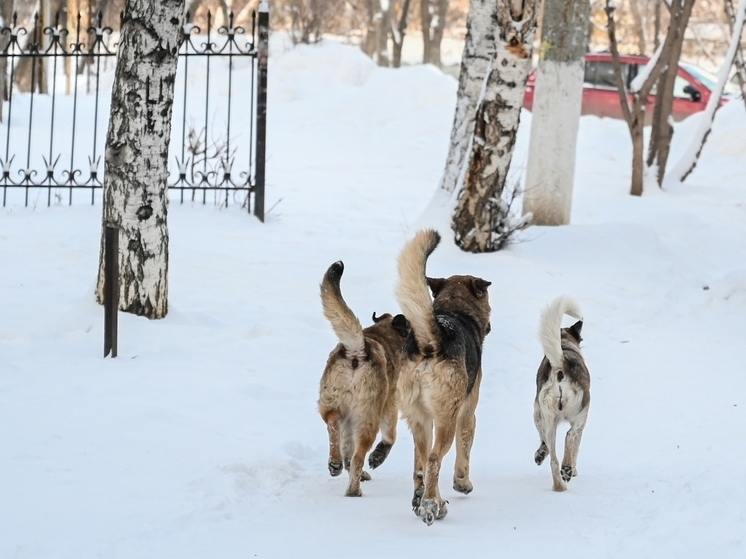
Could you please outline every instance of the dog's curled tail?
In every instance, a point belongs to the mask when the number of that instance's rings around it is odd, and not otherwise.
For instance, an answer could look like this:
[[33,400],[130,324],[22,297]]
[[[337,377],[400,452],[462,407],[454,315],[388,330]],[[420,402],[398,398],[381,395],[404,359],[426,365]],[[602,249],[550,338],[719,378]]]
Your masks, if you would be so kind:
[[539,339],[545,355],[553,368],[558,369],[564,367],[564,358],[561,343],[561,328],[563,316],[566,314],[582,321],[582,315],[579,306],[574,300],[567,296],[559,296],[552,301],[543,311],[541,315],[538,333]]
[[398,279],[395,290],[395,296],[405,316],[409,321],[421,352],[437,352],[438,348],[437,326],[425,272],[427,259],[440,242],[440,236],[438,232],[432,229],[424,229],[417,232],[415,236],[405,244],[398,258]]
[[365,347],[363,328],[359,320],[347,305],[342,296],[340,286],[340,282],[344,269],[343,261],[337,261],[329,267],[320,285],[320,289],[323,311],[325,316],[330,322],[337,337],[348,353],[355,355],[363,355]]

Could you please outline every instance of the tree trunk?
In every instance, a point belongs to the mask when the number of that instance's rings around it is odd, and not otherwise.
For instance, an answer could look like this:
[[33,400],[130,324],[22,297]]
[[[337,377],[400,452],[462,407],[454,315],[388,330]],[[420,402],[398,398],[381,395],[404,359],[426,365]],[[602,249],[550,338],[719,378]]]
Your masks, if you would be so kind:
[[421,0],[420,5],[420,21],[422,34],[423,48],[423,64],[431,64],[432,50],[431,24],[433,15],[432,14],[433,10],[432,3],[436,0]]
[[496,8],[495,3],[488,0],[471,0],[467,17],[467,29],[460,70],[456,106],[450,141],[450,146],[440,188],[448,192],[453,192],[461,187],[462,172],[465,166],[465,158],[468,146],[473,134],[475,115],[482,87],[495,51],[495,30]]
[[377,0],[378,10],[376,17],[376,56],[375,60],[378,66],[386,67],[390,66],[390,58],[388,50],[388,42],[389,32],[391,28],[391,18],[393,2],[387,2],[385,7],[383,1]]
[[544,0],[542,46],[537,70],[523,208],[524,215],[532,214],[532,223],[536,225],[566,225],[570,220],[576,151],[575,150],[581,107],[587,43],[587,23],[590,12],[590,0]]
[[[168,233],[167,228],[167,160],[179,42],[184,14],[184,0],[130,0],[123,21],[111,103],[111,112],[106,144],[104,188],[103,224],[119,227],[120,310],[152,318],[163,318],[167,312]],[[102,302],[104,249],[102,238],[97,297]]]
[[495,54],[486,73],[483,95],[477,108],[470,157],[463,186],[452,221],[456,244],[463,250],[471,252],[493,252],[503,247],[515,229],[510,222],[509,205],[502,197],[513,153],[523,100],[526,79],[530,70],[534,35],[536,30],[536,6],[534,1],[513,0],[497,3]]
[[[0,58],[0,123],[3,119],[3,106],[8,94],[7,82],[7,75],[8,71],[7,62],[8,58]],[[13,4],[13,0],[4,0],[0,6],[0,27],[6,27],[10,28],[12,26]],[[10,39],[10,35],[3,32],[0,36],[0,51],[3,51],[8,46]]]
[[[742,93],[742,101],[746,102],[746,63],[744,60],[743,50],[739,44],[736,50],[735,55],[736,76]],[[725,0],[725,9],[729,24],[731,36],[733,36],[735,31],[736,16],[734,10],[732,0]]]
[[729,72],[736,56],[736,52],[740,50],[740,40],[746,16],[746,0],[740,0],[735,16],[730,44],[718,76],[718,82],[710,97],[687,150],[671,171],[673,178],[683,182],[694,169],[711,130],[715,114],[720,102],[725,85],[728,79]]
[[408,19],[411,0],[404,0],[402,5],[400,17],[399,17],[396,28],[392,28],[392,43],[393,47],[392,62],[392,67],[397,68],[401,67],[401,56],[404,38],[406,33]]
[[678,72],[678,64],[680,57],[685,33],[695,0],[672,0],[671,7],[671,20],[668,30],[666,41],[671,43],[667,58],[665,67],[658,81],[647,161],[648,167],[656,166],[656,178],[659,186],[663,184],[673,133],[673,128],[670,121],[674,97],[673,91]]

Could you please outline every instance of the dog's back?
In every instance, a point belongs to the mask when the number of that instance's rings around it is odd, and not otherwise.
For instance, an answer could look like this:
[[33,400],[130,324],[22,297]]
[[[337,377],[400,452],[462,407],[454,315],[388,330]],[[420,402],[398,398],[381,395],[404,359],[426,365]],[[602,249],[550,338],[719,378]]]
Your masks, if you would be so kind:
[[376,468],[385,460],[395,440],[398,413],[396,390],[399,369],[404,343],[409,333],[407,320],[401,315],[385,314],[379,317],[373,314],[373,325],[363,329],[359,320],[343,299],[339,285],[344,268],[343,262],[336,262],[329,267],[320,286],[321,297],[324,314],[331,324],[339,342],[329,355],[320,383],[318,407],[329,433],[330,452],[328,465],[331,476],[339,475],[344,467],[350,470],[350,480],[346,492],[348,496],[361,496],[360,480],[370,478],[362,469],[365,456],[371,448],[380,427],[383,437],[369,457],[369,467]]

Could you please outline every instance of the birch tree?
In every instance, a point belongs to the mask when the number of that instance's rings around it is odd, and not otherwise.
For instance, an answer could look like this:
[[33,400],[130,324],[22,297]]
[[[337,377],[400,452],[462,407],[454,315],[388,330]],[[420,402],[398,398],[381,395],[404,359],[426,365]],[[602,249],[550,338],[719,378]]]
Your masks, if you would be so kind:
[[676,180],[683,182],[695,168],[700,155],[711,130],[715,113],[719,105],[725,85],[728,79],[729,72],[740,46],[740,42],[746,16],[746,0],[740,0],[735,13],[735,21],[728,51],[718,76],[718,82],[716,88],[712,91],[706,107],[701,116],[696,130],[686,151],[671,171],[669,176]]
[[[123,19],[112,97],[110,118],[106,141],[104,187],[103,224],[119,227],[120,310],[152,318],[163,318],[167,312],[168,269],[167,190],[167,161],[178,51],[184,13],[184,0],[129,0]],[[104,249],[103,234],[97,293],[98,301],[103,299],[103,273]]]
[[467,29],[459,76],[459,81],[454,119],[451,133],[450,144],[440,188],[449,194],[460,188],[461,173],[465,166],[465,157],[473,134],[475,113],[487,72],[495,53],[495,37],[496,3],[489,0],[471,0],[467,18]]
[[[743,49],[739,45],[736,50],[734,62],[736,67],[736,75],[742,94],[742,101],[746,102],[746,62],[744,59]],[[733,36],[735,32],[735,24],[737,19],[734,10],[732,0],[725,0],[725,9],[728,20],[731,36]]]
[[524,215],[531,215],[533,225],[564,225],[570,222],[571,206],[575,164],[575,152],[582,101],[582,95],[588,34],[589,0],[544,0],[541,45],[537,70],[531,133],[523,205]]
[[[456,244],[463,250],[471,252],[492,252],[502,248],[518,225],[511,223],[508,204],[502,198],[513,153],[523,100],[526,80],[532,64],[531,58],[536,27],[536,2],[532,0],[498,0],[495,11],[494,50],[485,74],[480,96],[477,100],[471,144],[464,180],[452,221]],[[472,0],[472,7],[480,1]]]

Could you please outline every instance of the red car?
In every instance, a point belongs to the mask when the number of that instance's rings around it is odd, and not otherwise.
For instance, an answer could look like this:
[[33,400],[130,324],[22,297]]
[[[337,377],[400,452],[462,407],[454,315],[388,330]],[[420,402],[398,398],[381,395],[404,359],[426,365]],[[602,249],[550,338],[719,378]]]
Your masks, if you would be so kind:
[[[581,114],[623,119],[623,115],[616,84],[611,53],[588,53],[585,57],[585,73]],[[694,113],[704,110],[717,81],[715,77],[695,66],[685,63],[680,63],[677,77],[674,88],[673,119],[679,121]],[[649,62],[649,57],[637,55],[621,55],[622,71],[628,87],[643,66]],[[534,68],[529,75],[526,87],[523,106],[531,111],[533,103],[536,73]],[[733,85],[729,83],[726,87],[726,93],[721,100],[721,105],[727,101],[727,94],[732,93]],[[649,97],[649,104],[654,105],[654,91]]]

